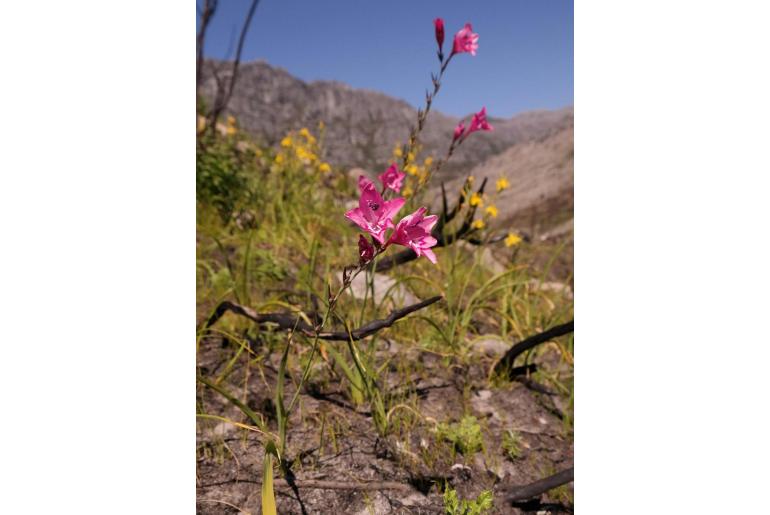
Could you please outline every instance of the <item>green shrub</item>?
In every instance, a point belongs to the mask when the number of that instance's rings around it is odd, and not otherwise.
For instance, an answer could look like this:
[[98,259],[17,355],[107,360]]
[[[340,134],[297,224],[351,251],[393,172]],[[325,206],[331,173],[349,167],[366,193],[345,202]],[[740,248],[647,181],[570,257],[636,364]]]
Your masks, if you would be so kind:
[[456,491],[450,487],[446,487],[443,498],[445,511],[447,515],[480,515],[489,511],[493,505],[493,497],[491,491],[488,490],[482,491],[476,499],[464,500],[459,500]]
[[470,455],[483,449],[483,439],[480,426],[475,416],[466,416],[458,423],[446,424],[442,423],[437,426],[437,434],[438,438],[451,442],[456,450],[465,455]]

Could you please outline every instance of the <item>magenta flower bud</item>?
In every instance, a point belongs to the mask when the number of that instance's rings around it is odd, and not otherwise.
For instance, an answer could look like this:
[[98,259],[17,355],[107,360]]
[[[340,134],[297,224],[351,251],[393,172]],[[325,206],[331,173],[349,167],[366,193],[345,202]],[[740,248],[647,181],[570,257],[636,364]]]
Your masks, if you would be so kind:
[[375,251],[374,246],[370,243],[368,239],[362,235],[359,235],[359,239],[358,243],[360,262],[363,264],[369,262],[374,256]]
[[442,52],[444,39],[445,37],[444,22],[442,18],[436,18],[434,21],[435,31],[435,35],[438,46],[440,51]]

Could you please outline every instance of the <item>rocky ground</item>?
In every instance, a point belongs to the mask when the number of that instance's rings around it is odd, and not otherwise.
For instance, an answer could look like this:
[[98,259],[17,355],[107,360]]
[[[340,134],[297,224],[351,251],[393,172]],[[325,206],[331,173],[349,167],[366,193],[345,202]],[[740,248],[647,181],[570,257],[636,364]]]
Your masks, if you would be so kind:
[[[510,344],[493,339],[476,341],[466,364],[421,349],[403,349],[394,342],[378,340],[378,358],[388,362],[388,391],[395,392],[405,407],[393,411],[393,434],[380,440],[365,407],[354,408],[333,385],[338,384],[324,379],[326,373],[321,365],[291,420],[287,455],[295,462],[292,468],[298,487],[296,491],[276,479],[278,513],[443,513],[442,484],[455,488],[460,498],[473,498],[486,489],[493,491],[495,502],[493,513],[572,513],[572,485],[565,485],[529,503],[506,505],[504,495],[514,486],[530,483],[573,465],[573,440],[566,401],[561,395],[535,392],[530,385],[517,382],[498,384],[488,382],[489,368]],[[256,435],[225,422],[206,420],[198,423],[197,484],[199,513],[260,513],[263,448]],[[227,388],[244,396],[249,406],[269,416],[272,411],[272,386],[278,366],[278,353],[266,354],[266,349],[258,349],[265,358],[261,363],[232,372],[226,380]],[[457,421],[466,414],[477,417],[483,437],[483,450],[464,455],[436,435],[436,422]],[[203,342],[198,361],[203,373],[217,375],[226,365],[227,343],[214,338]],[[198,405],[206,411],[242,421],[240,413],[218,394],[202,386],[198,392]],[[546,347],[537,360],[554,373],[570,373],[557,352]],[[502,448],[503,433],[514,429],[520,436],[520,455],[512,460]]]

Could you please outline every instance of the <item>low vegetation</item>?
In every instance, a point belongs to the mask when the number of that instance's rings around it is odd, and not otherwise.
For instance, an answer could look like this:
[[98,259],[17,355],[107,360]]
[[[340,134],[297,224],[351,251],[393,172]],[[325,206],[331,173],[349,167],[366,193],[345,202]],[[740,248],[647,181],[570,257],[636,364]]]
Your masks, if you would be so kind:
[[[545,288],[550,266],[534,267],[520,258],[534,247],[497,217],[495,195],[509,186],[503,169],[496,177],[468,177],[460,189],[447,191],[439,203],[430,201],[424,185],[440,179],[440,167],[471,132],[489,130],[483,110],[452,136],[447,156],[421,156],[417,136],[395,150],[392,166],[381,178],[382,192],[375,191],[370,180],[351,176],[324,159],[324,125],[292,131],[275,147],[264,146],[243,133],[232,116],[211,128],[201,118],[197,149],[197,346],[198,488],[206,496],[205,510],[229,509],[289,512],[347,509],[357,504],[374,512],[378,501],[394,507],[443,506],[447,513],[483,513],[504,502],[495,496],[511,484],[539,479],[542,469],[572,461],[573,340],[570,335],[533,348],[516,363],[518,370],[495,375],[493,366],[513,343],[573,318],[568,276],[562,288]],[[377,226],[357,221],[363,200],[376,193],[379,201],[403,203],[398,216]],[[424,216],[423,232],[416,236],[408,214]],[[255,476],[261,486],[259,497],[252,496]],[[562,491],[560,501],[570,504],[570,494]],[[449,59],[440,54],[443,72]],[[563,250],[556,248],[550,262]]]

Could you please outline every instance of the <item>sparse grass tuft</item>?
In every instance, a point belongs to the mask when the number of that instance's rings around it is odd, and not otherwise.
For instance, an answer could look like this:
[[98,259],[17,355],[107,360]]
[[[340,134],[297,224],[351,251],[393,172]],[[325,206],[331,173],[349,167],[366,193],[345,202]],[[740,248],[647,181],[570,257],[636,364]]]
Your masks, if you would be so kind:
[[502,448],[506,456],[513,461],[521,457],[521,439],[520,435],[517,431],[509,429],[503,435]]

